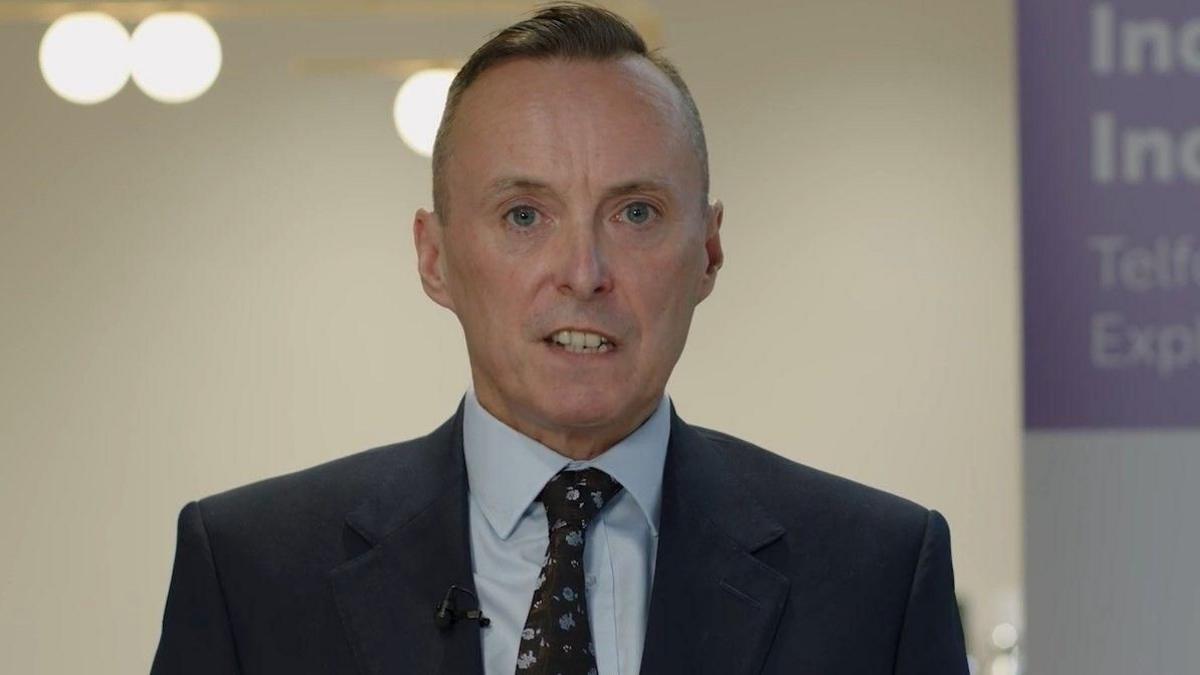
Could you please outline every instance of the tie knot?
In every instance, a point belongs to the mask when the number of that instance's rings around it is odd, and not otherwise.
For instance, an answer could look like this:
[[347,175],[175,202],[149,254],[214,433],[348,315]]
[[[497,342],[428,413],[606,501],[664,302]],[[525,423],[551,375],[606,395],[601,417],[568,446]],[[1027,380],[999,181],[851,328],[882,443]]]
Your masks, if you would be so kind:
[[594,468],[579,470],[563,470],[549,480],[538,497],[545,507],[552,530],[557,529],[558,521],[586,528],[589,523],[611,498],[623,488],[618,482],[602,470]]

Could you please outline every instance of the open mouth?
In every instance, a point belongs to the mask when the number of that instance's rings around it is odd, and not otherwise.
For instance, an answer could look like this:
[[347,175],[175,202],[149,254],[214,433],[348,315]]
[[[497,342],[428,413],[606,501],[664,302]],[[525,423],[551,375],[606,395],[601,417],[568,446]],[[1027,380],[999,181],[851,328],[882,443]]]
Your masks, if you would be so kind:
[[549,335],[543,341],[554,348],[561,349],[570,353],[585,354],[596,354],[609,352],[615,350],[617,346],[615,342],[607,336],[590,331],[563,329]]

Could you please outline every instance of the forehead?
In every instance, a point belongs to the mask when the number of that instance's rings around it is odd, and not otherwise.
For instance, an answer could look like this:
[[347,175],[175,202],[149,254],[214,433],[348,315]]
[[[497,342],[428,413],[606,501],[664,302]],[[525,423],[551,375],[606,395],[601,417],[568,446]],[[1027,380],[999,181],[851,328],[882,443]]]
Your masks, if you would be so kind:
[[646,175],[673,176],[681,189],[699,190],[700,170],[681,94],[667,76],[644,57],[632,56],[609,60],[513,59],[486,70],[464,93],[455,116],[446,176],[453,194],[478,197],[483,188],[508,175],[531,176],[552,185],[587,184],[602,190],[610,183],[636,180]]

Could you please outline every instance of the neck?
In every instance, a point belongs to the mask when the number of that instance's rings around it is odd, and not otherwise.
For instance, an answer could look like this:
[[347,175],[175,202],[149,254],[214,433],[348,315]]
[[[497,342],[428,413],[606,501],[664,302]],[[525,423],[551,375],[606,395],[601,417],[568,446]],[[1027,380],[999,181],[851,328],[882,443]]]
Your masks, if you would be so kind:
[[563,456],[573,460],[586,461],[599,456],[635,431],[654,413],[661,400],[662,393],[648,401],[640,403],[610,422],[578,426],[556,425],[538,421],[535,415],[520,415],[514,413],[514,409],[489,390],[476,388],[476,398],[484,409],[501,422]]

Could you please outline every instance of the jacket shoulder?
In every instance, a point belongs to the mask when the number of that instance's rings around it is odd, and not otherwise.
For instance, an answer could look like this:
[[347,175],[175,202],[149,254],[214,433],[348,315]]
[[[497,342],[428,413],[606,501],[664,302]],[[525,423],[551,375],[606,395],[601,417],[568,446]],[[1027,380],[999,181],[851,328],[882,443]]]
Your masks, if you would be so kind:
[[206,521],[218,520],[228,516],[246,517],[253,514],[256,519],[271,519],[271,515],[294,516],[298,513],[310,514],[323,511],[345,511],[362,492],[361,488],[371,484],[381,475],[401,468],[407,456],[414,452],[420,439],[410,439],[357,452],[296,471],[259,480],[199,499]]
[[802,528],[811,534],[814,529],[829,533],[861,533],[865,535],[864,543],[874,538],[908,546],[922,537],[931,513],[928,509],[910,500],[882,490],[802,464],[727,433],[702,427],[694,427],[698,433],[717,447],[728,465],[728,470],[735,474],[760,506],[789,530]]
[[297,471],[257,481],[202,498],[198,502],[200,517],[216,551],[222,551],[232,559],[295,556],[325,563],[342,554],[346,515],[390,478],[419,473],[419,468],[428,464],[432,454],[439,450],[438,444],[428,442],[430,435],[364,450]]

